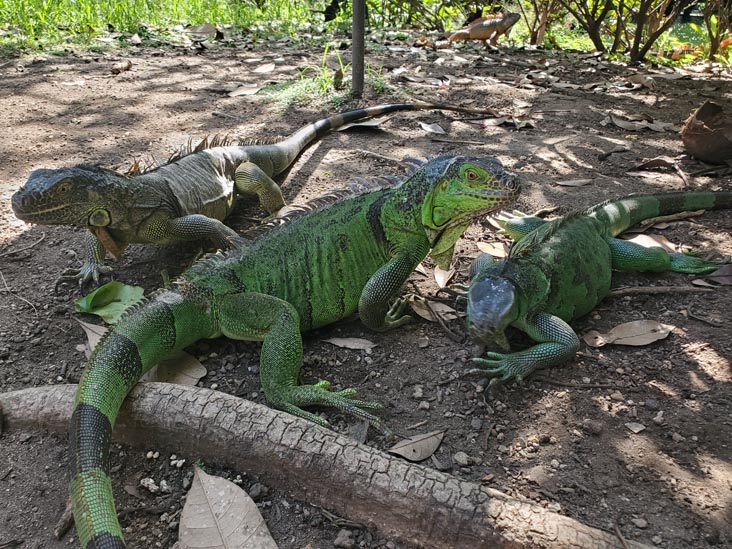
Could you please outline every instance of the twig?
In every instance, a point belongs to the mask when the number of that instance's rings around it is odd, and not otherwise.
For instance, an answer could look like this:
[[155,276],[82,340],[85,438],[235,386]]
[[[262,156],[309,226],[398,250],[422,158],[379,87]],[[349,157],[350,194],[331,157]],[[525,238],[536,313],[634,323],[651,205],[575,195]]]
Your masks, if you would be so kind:
[[476,145],[481,146],[485,146],[490,144],[486,142],[477,141],[463,140],[455,140],[451,139],[439,138],[431,135],[430,140],[435,142],[439,142],[455,144]]
[[72,511],[72,502],[70,496],[67,501],[65,509],[61,517],[58,521],[53,531],[54,536],[57,540],[61,540],[66,533],[71,527],[74,523],[74,519]]
[[462,343],[462,338],[448,328],[444,320],[431,306],[429,300],[425,300],[424,303],[427,308],[443,329],[448,337],[453,341],[457,343]]
[[694,211],[679,212],[679,213],[655,217],[644,220],[639,223],[637,227],[648,227],[658,223],[676,221],[703,215],[706,210],[698,210]]
[[46,236],[45,231],[38,240],[31,244],[25,247],[20,248],[15,250],[11,250],[1,253],[0,257],[4,257],[8,255],[12,255],[32,248],[41,242]]
[[361,523],[353,521],[343,518],[324,509],[320,508],[321,513],[332,523],[337,526],[342,527],[347,527],[363,529],[366,527]]
[[629,549],[628,543],[627,542],[622,534],[618,525],[616,521],[614,524],[614,532],[623,548],[624,549]]
[[2,271],[0,271],[0,277],[2,280],[4,287],[0,291],[6,291],[6,292],[29,305],[33,310],[36,317],[38,317],[38,313],[36,307],[28,300],[16,294],[11,290],[6,281]]
[[425,421],[422,421],[406,427],[406,430],[410,430],[418,428],[423,426],[428,423],[428,420],[423,420]]
[[526,381],[536,381],[546,383],[552,385],[563,387],[583,389],[607,388],[614,389],[622,389],[626,387],[613,384],[602,384],[598,383],[582,384],[564,382],[546,378],[539,376],[533,376]]
[[598,155],[598,159],[602,161],[606,160],[608,157],[615,153],[619,153],[626,152],[630,151],[630,148],[626,147],[618,147],[605,152]]
[[696,293],[713,292],[715,289],[707,288],[702,288],[690,286],[660,286],[656,287],[646,286],[640,286],[638,287],[621,288],[610,291],[609,295],[613,297],[631,295],[648,295],[670,293]]
[[401,164],[402,161],[398,159],[385,155],[380,154],[375,152],[361,149],[359,148],[357,152],[364,156],[368,156],[382,160],[391,163],[397,164]]

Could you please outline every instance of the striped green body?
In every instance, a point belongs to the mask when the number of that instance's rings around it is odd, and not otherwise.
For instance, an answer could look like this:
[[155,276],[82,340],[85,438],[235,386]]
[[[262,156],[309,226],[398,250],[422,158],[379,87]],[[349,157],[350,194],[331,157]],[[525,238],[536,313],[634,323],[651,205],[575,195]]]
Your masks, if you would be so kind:
[[661,248],[645,248],[614,237],[644,219],[684,211],[732,207],[732,192],[696,192],[630,196],[595,206],[586,211],[547,221],[533,217],[507,216],[500,220],[506,232],[517,240],[507,259],[495,263],[481,257],[468,292],[468,327],[473,339],[508,350],[505,329],[510,325],[522,330],[540,344],[518,353],[488,352],[487,357],[474,360],[490,368],[477,371],[507,379],[524,377],[536,369],[556,365],[572,358],[579,347],[579,340],[567,322],[590,312],[610,291],[612,270],[699,273],[714,270],[718,265],[691,256],[667,252]]
[[195,264],[176,281],[173,288],[156,294],[149,302],[126,315],[93,352],[80,382],[71,424],[71,493],[77,530],[84,549],[125,547],[114,509],[109,475],[108,453],[113,424],[122,401],[141,375],[165,356],[200,339],[224,335],[235,339],[262,341],[260,377],[264,394],[273,406],[323,425],[326,421],[302,408],[313,405],[333,406],[349,414],[378,423],[378,418],[367,411],[378,409],[380,405],[354,399],[355,390],[329,391],[327,382],[298,386],[298,375],[302,360],[301,331],[331,323],[358,311],[365,325],[379,331],[399,326],[409,320],[393,302],[410,273],[431,249],[450,250],[471,219],[511,204],[519,194],[518,182],[496,159],[443,156],[430,160],[400,185],[357,195],[295,218],[275,228],[242,249],[219,254]]

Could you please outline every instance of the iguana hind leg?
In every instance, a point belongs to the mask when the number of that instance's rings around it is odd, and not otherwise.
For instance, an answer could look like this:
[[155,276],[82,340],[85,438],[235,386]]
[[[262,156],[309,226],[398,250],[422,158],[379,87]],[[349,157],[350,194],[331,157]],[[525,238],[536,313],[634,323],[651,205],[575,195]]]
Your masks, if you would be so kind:
[[272,214],[286,205],[280,188],[274,180],[268,175],[257,165],[251,162],[245,162],[237,167],[234,178],[237,191],[244,194],[256,194],[261,205],[265,210]]
[[316,405],[335,407],[343,412],[369,421],[379,428],[380,419],[365,410],[375,410],[383,408],[379,403],[363,401],[352,398],[357,392],[353,389],[329,391],[330,382],[322,381],[312,385],[298,385],[298,376],[302,361],[302,342],[297,311],[290,303],[272,296],[256,293],[243,293],[225,296],[220,303],[218,315],[220,327],[223,334],[234,339],[262,341],[260,364],[260,377],[262,388],[270,404],[293,415],[304,418],[321,425],[328,425],[327,421],[321,417],[306,411],[301,407]]
[[660,247],[653,247],[647,248],[635,243],[620,239],[612,238],[606,238],[611,250],[612,264],[613,269],[628,272],[650,271],[655,272],[671,271],[696,274],[710,272],[719,268],[720,264],[702,259],[696,256],[679,253],[671,253]]
[[489,367],[472,369],[466,373],[477,373],[493,377],[499,377],[503,381],[514,379],[520,380],[525,378],[536,370],[560,364],[571,359],[579,349],[579,338],[570,326],[560,318],[546,313],[538,313],[521,328],[534,340],[542,343],[516,353],[505,353],[490,352],[486,353],[486,358],[474,358],[473,362]]

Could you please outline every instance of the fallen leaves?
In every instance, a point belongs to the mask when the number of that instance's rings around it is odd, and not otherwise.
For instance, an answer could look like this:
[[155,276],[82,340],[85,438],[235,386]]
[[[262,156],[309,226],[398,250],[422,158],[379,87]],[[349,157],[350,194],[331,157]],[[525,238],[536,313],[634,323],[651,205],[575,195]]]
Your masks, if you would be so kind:
[[436,451],[443,439],[445,434],[444,430],[440,431],[435,431],[424,434],[419,434],[405,439],[399,442],[387,450],[390,453],[399,455],[410,461],[416,462],[421,461],[431,456]]
[[595,330],[591,330],[584,335],[583,339],[588,346],[597,348],[610,344],[636,346],[644,346],[656,341],[667,337],[675,327],[652,320],[638,320],[621,324],[616,326],[606,333],[601,333]]
[[194,477],[181,516],[179,528],[179,544],[181,549],[191,549],[205,547],[211,549],[232,549],[237,548],[260,549],[278,549],[256,504],[241,488],[226,479],[208,474],[198,467],[194,465]]
[[75,309],[79,312],[94,314],[100,317],[109,324],[115,324],[127,309],[141,301],[144,291],[142,287],[136,286],[130,286],[116,281],[112,281],[102,286],[74,302]]
[[377,344],[365,339],[352,337],[340,338],[337,337],[321,340],[338,347],[354,350],[361,350],[370,351],[373,347],[377,346]]
[[413,295],[409,295],[405,297],[411,308],[417,315],[426,320],[432,322],[439,322],[436,315],[446,321],[457,319],[459,315],[455,309],[444,303],[427,300],[419,296]]

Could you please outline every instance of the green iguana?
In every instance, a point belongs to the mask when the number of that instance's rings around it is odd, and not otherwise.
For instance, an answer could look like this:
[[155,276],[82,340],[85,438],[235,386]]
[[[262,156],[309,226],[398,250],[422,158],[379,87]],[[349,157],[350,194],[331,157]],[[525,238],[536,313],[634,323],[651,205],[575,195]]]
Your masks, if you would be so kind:
[[271,405],[319,424],[327,424],[324,419],[301,408],[313,405],[333,406],[342,411],[378,424],[378,419],[368,411],[380,408],[377,404],[354,399],[354,389],[331,392],[325,380],[313,385],[297,385],[302,359],[301,332],[338,321],[358,310],[364,325],[379,332],[402,325],[410,319],[400,299],[390,306],[406,279],[431,249],[441,261],[448,260],[457,239],[474,219],[512,203],[519,196],[519,181],[494,158],[473,158],[445,155],[432,159],[399,184],[351,196],[310,212],[293,214],[293,218],[265,232],[245,246],[197,262],[178,278],[171,289],[158,292],[146,303],[125,315],[97,346],[87,364],[79,384],[70,427],[71,494],[75,521],[82,546],[87,549],[125,547],[114,509],[108,457],[112,428],[122,401],[144,372],[166,356],[199,340],[223,335],[234,339],[262,341],[260,375],[263,392]]
[[717,192],[685,192],[650,195],[633,195],[597,205],[586,211],[547,221],[535,217],[503,215],[499,220],[505,231],[516,240],[506,259],[494,262],[491,257],[483,254],[476,259],[472,269],[477,273],[472,279],[467,294],[467,326],[472,339],[506,350],[510,348],[504,331],[510,326],[521,329],[539,344],[522,351],[513,353],[488,352],[485,358],[472,359],[489,369],[472,369],[470,373],[481,373],[504,380],[524,378],[537,369],[558,365],[571,359],[579,348],[579,339],[567,322],[590,312],[610,291],[612,269],[629,272],[639,271],[701,273],[716,269],[719,265],[688,255],[668,252],[659,247],[646,248],[614,237],[639,221],[660,215],[693,210],[732,207],[732,191]]
[[24,186],[12,196],[12,207],[19,220],[46,225],[68,225],[89,228],[85,243],[85,263],[74,276],[82,285],[112,270],[103,263],[107,251],[118,259],[129,243],[165,243],[209,238],[221,249],[231,248],[237,237],[236,232],[221,222],[232,212],[238,194],[256,194],[263,208],[272,214],[285,205],[281,190],[272,178],[285,172],[309,143],[346,124],[394,112],[433,109],[475,113],[480,111],[450,105],[414,103],[376,106],[342,113],[305,126],[280,142],[266,145],[211,146],[205,141],[193,152],[149,171],[133,176],[89,164],[57,169],[39,169],[32,172]]
[[508,37],[510,30],[520,19],[520,14],[510,12],[505,14],[493,15],[479,18],[472,21],[466,26],[460,29],[446,33],[444,37],[450,43],[461,40],[482,40],[487,48],[490,45],[495,47],[499,37],[505,34]]

